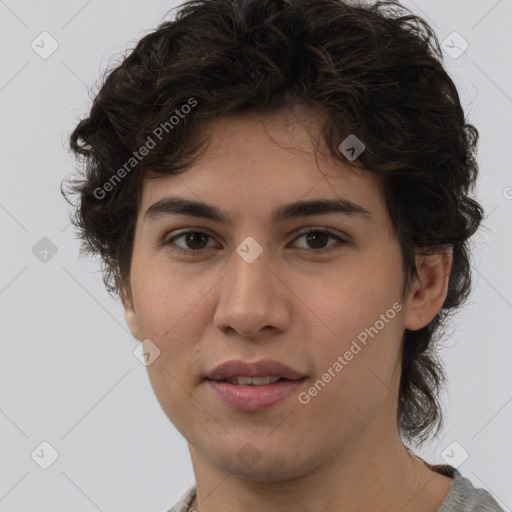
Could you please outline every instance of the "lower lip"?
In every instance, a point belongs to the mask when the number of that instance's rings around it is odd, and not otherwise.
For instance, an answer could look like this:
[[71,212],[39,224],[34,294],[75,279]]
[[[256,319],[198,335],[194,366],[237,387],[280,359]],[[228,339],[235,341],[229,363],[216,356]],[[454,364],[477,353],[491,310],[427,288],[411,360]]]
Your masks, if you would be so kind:
[[264,409],[273,405],[285,399],[297,391],[303,385],[305,378],[293,381],[287,380],[280,381],[272,384],[257,386],[252,386],[236,385],[225,382],[206,380],[211,389],[214,391],[224,404],[237,409],[248,411],[256,411]]

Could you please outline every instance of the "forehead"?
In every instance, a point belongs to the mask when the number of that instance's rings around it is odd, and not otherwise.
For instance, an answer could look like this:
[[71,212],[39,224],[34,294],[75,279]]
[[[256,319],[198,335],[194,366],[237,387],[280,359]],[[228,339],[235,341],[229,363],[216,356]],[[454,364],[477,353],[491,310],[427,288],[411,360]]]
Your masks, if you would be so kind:
[[325,199],[346,199],[374,211],[384,207],[377,179],[373,173],[353,168],[333,157],[320,136],[321,118],[306,107],[298,106],[275,113],[262,115],[251,114],[227,116],[217,120],[209,126],[210,138],[206,149],[187,171],[174,176],[170,175],[145,178],[143,184],[141,213],[145,212],[152,204],[167,196],[179,196],[214,204],[240,218],[252,216],[266,217],[281,204],[304,199],[321,197]]

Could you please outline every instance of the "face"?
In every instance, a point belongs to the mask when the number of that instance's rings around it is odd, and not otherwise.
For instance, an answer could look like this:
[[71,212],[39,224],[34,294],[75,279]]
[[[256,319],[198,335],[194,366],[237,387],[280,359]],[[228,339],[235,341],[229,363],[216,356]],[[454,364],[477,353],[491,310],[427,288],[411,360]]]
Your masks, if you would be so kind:
[[[396,400],[400,371],[400,342],[407,323],[409,305],[401,302],[404,276],[400,248],[377,184],[370,173],[350,170],[321,147],[316,166],[314,146],[319,128],[311,114],[298,108],[270,116],[233,116],[216,122],[208,149],[185,174],[146,179],[136,227],[130,278],[131,303],[125,304],[126,317],[133,334],[140,340],[150,339],[161,353],[147,368],[150,380],[162,409],[198,455],[217,467],[258,480],[290,477],[304,473],[343,452],[364,433],[386,433],[396,429]],[[250,363],[270,359],[287,365],[304,377],[286,398],[255,411],[226,404],[205,378],[218,364],[234,359]],[[222,214],[223,220],[176,212],[168,199],[177,198],[206,203]],[[289,214],[274,218],[274,213],[297,201],[337,201],[341,208],[288,209]],[[260,460],[252,466],[241,456],[249,450]]]

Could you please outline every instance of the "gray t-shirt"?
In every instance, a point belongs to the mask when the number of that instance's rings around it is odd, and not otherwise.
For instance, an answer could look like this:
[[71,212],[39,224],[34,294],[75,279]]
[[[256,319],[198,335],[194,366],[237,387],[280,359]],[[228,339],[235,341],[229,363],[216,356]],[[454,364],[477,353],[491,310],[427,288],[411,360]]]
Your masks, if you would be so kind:
[[[440,473],[454,478],[450,490],[436,512],[506,512],[498,504],[489,492],[480,488],[475,488],[469,480],[461,475],[459,471],[451,466],[447,465],[430,466]],[[194,500],[196,495],[196,487],[194,484],[168,512],[188,512],[190,506]]]

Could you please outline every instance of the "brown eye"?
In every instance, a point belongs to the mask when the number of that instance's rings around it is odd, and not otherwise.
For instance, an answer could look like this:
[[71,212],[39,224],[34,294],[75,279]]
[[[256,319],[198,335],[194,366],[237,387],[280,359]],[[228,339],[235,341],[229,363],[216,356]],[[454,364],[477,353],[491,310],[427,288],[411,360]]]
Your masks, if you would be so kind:
[[328,243],[330,236],[324,232],[310,232],[305,235],[306,236],[306,240],[308,244],[313,244],[311,248],[320,249],[325,248],[325,245]]
[[[200,251],[203,249],[207,248],[207,241],[212,238],[209,234],[201,231],[188,230],[182,232],[177,235],[165,240],[164,245],[169,247],[173,251],[184,254],[189,254]],[[183,238],[185,246],[176,244],[175,241]]]
[[[300,234],[296,240],[304,238],[308,247],[299,247],[306,249],[312,249],[316,252],[321,253],[337,249],[340,246],[348,242],[333,232],[321,229],[315,229],[309,228],[308,230]],[[326,247],[329,239],[334,239],[336,243]]]
[[185,240],[188,247],[194,250],[201,249],[205,247],[205,243],[210,236],[206,234],[201,232],[189,232],[184,234]]
[[[194,256],[199,254],[206,249],[213,247],[208,245],[208,241],[213,240],[212,236],[205,232],[196,230],[186,230],[164,241],[162,244],[175,253]],[[309,250],[321,254],[339,249],[341,245],[348,243],[345,239],[330,231],[323,229],[318,229],[310,228],[298,236],[295,240],[296,241],[302,238],[306,241],[306,246],[298,248]],[[175,241],[183,239],[180,245]],[[329,240],[335,241],[329,245]]]

